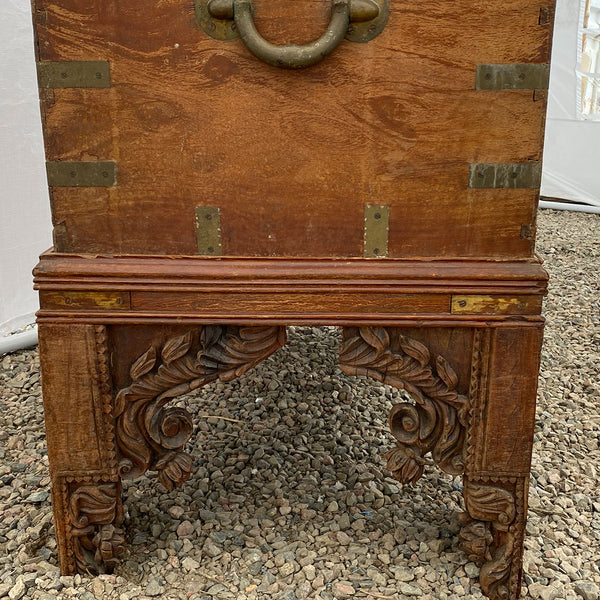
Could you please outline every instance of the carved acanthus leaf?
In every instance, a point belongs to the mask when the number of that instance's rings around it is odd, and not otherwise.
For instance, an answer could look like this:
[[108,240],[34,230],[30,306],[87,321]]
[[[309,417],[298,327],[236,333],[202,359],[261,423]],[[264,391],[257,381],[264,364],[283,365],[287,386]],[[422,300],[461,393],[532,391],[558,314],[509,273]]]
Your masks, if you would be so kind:
[[118,558],[125,550],[123,531],[119,526],[122,520],[121,486],[117,481],[95,484],[82,484],[73,489],[69,497],[69,507],[68,512],[74,547],[74,554],[78,571],[82,572],[103,573],[113,568]]
[[149,372],[154,367],[156,360],[156,348],[151,347],[134,362],[130,370],[130,375],[132,380],[135,381],[139,380],[142,376]]
[[459,474],[463,472],[464,421],[467,404],[467,398],[457,392],[458,376],[443,357],[437,355],[433,366],[429,350],[419,341],[403,336],[398,337],[399,351],[391,352],[389,332],[383,327],[361,327],[345,337],[340,351],[340,367],[346,374],[368,376],[407,392],[414,399],[415,405],[407,402],[394,405],[390,414],[390,428],[398,443],[397,447],[387,453],[388,467],[401,482],[413,483],[421,477],[425,462],[424,457],[428,452],[441,468],[451,474]]
[[492,560],[483,564],[480,571],[480,585],[485,594],[492,600],[510,600],[510,577],[513,560],[513,538],[511,535],[506,543],[495,550]]
[[131,369],[132,384],[117,393],[115,404],[117,443],[121,454],[120,473],[123,477],[134,478],[149,469],[160,470],[159,481],[169,489],[186,481],[191,472],[192,458],[181,450],[192,435],[192,418],[184,408],[166,406],[172,399],[190,392],[216,380],[228,381],[244,373],[285,344],[285,329],[281,327],[246,327],[209,325],[171,338],[159,348],[152,346],[135,361]]
[[516,514],[515,501],[513,494],[503,488],[490,485],[485,485],[466,480],[464,487],[464,496],[467,509],[472,518],[482,521],[492,522],[496,529],[506,531],[515,518]]
[[161,353],[162,358],[166,365],[168,366],[174,361],[184,356],[189,350],[191,346],[193,338],[191,330],[185,334],[180,336],[177,336],[167,341],[163,347]]
[[[463,490],[468,512],[460,516],[463,524],[460,536],[461,548],[467,555],[469,559],[477,562],[481,565],[480,576],[480,584],[483,591],[491,600],[509,600],[511,594],[510,585],[511,571],[513,564],[515,541],[512,525],[517,517],[515,495],[507,489],[498,486],[471,481],[465,478]],[[494,548],[495,538],[503,540]]]
[[491,532],[491,526],[489,522],[474,520],[470,517],[468,513],[463,513],[458,516],[463,524],[459,535],[460,547],[462,551],[466,554],[469,560],[481,566],[484,562],[492,560],[492,556],[490,551],[490,547],[493,541],[493,536]]

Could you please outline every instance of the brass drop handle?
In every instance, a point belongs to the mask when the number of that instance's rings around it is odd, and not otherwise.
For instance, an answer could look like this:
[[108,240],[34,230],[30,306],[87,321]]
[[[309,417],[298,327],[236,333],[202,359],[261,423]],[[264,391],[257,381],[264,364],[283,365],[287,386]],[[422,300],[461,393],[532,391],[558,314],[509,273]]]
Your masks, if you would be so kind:
[[[335,49],[344,37],[357,41],[367,41],[379,33],[387,21],[387,9],[382,16],[380,7],[381,1],[371,0],[333,0],[331,7],[331,18],[327,29],[319,39],[306,45],[275,45],[264,39],[256,29],[253,18],[254,6],[252,0],[209,0],[206,6],[207,17],[220,22],[233,21],[232,28],[238,34],[250,52],[265,63],[278,67],[292,69],[304,68],[318,63]],[[369,25],[372,21],[366,37],[364,33],[352,36],[353,30],[351,24]],[[206,32],[217,37],[210,31]]]

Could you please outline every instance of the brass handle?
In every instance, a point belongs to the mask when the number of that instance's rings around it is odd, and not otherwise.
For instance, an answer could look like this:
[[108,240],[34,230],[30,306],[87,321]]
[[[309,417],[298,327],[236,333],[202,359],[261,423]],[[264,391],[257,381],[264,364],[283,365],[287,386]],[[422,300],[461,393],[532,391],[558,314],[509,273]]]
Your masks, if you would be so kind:
[[292,69],[304,68],[318,63],[333,51],[345,37],[354,41],[367,41],[377,35],[384,27],[388,15],[387,0],[332,0],[330,22],[326,30],[320,38],[313,42],[305,45],[275,45],[264,39],[256,29],[253,18],[254,6],[252,0],[209,0],[205,6],[201,1],[196,3],[197,18],[203,29],[213,37],[220,39],[232,39],[238,35],[250,51],[258,58],[268,64],[278,67]]
[[349,2],[345,0],[333,0],[331,12],[331,20],[324,34],[314,42],[304,45],[275,45],[265,40],[256,29],[253,19],[253,5],[251,0],[234,0],[234,8],[233,12],[234,20],[241,38],[246,46],[257,58],[273,66],[292,69],[308,67],[320,61],[332,52],[344,38],[350,22],[350,15]]

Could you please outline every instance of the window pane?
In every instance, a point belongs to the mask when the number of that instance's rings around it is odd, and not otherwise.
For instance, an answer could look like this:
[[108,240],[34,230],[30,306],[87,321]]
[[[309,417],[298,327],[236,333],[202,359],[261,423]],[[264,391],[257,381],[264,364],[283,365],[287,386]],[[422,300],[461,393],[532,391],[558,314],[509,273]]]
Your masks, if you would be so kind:
[[583,27],[589,29],[600,29],[600,0],[587,0],[586,11],[584,17]]
[[582,102],[581,111],[583,115],[596,116],[600,116],[600,78],[582,76],[581,82],[582,86]]
[[584,73],[600,74],[600,34],[593,34],[587,33],[583,35],[583,44],[581,62],[581,71]]

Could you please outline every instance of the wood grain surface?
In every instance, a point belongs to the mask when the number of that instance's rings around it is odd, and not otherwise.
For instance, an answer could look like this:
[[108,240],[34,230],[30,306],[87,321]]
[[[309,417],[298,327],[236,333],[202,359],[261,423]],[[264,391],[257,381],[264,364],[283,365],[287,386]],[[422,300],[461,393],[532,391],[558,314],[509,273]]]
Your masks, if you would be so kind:
[[[220,206],[224,254],[242,256],[362,256],[364,204],[390,205],[389,257],[450,256],[528,257],[532,254],[533,236],[521,232],[535,226],[536,190],[468,190],[469,163],[540,161],[546,96],[528,91],[475,91],[475,70],[478,63],[548,62],[550,26],[540,22],[540,10],[548,8],[549,2],[520,0],[393,3],[389,21],[381,36],[363,45],[346,41],[325,61],[308,69],[290,72],[265,65],[248,53],[239,40],[227,42],[210,39],[196,24],[191,0],[164,0],[149,7],[140,0],[95,2],[91,0],[35,0],[38,54],[41,61],[109,60],[112,80],[110,89],[58,89],[42,93],[47,160],[116,160],[118,185],[112,188],[54,188],[51,195],[58,251],[81,252],[196,254],[195,206]],[[307,42],[319,36],[328,21],[329,2],[319,0],[256,0],[256,23],[263,36],[276,43]]]
[[95,403],[99,403],[100,392],[96,384],[97,378],[97,356],[93,325],[80,324],[67,326],[56,325],[40,326],[39,335],[41,366],[44,373],[43,384],[45,425],[48,440],[50,468],[52,476],[58,471],[96,470],[102,467],[102,453],[98,439]]
[[428,261],[385,259],[325,259],[161,257],[145,256],[82,256],[51,253],[44,254],[35,271],[35,287],[40,293],[39,322],[165,323],[182,322],[295,324],[300,323],[347,325],[356,323],[395,324],[409,320],[445,326],[443,322],[487,324],[518,320],[521,325],[538,322],[547,276],[538,261]]

